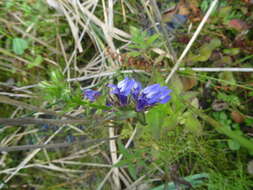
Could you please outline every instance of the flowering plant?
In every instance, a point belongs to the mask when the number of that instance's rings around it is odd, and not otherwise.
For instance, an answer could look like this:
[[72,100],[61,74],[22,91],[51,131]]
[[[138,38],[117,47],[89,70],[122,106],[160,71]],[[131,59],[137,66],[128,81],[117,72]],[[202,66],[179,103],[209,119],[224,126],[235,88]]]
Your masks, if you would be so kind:
[[[160,103],[160,104],[164,104],[168,102],[171,98],[170,94],[172,90],[168,89],[168,87],[164,86],[159,85],[161,84],[154,84],[150,85],[143,89],[141,83],[134,80],[134,79],[126,77],[124,80],[120,81],[117,85],[113,84],[107,84],[110,89],[110,95],[115,97],[117,101],[113,100],[108,100],[110,101],[106,104],[109,105],[113,105],[126,106],[133,102],[135,105],[135,109],[138,113],[139,112],[143,111],[150,107],[154,106]],[[94,102],[96,99],[100,94],[100,92],[88,89],[84,92],[84,96],[91,101]]]

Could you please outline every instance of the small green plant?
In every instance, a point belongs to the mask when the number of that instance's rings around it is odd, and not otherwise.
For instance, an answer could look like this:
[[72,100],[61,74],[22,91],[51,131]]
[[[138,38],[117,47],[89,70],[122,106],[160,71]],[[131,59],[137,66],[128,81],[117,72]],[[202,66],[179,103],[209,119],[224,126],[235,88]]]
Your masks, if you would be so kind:
[[245,174],[244,169],[242,166],[242,162],[241,164],[240,161],[237,161],[235,167],[238,167],[235,169],[230,171],[224,172],[211,171],[209,175],[209,180],[207,185],[207,189],[210,190],[247,190],[252,189],[253,185],[252,186],[253,182],[251,178]]
[[141,55],[148,59],[146,60],[151,60],[151,49],[155,47],[157,47],[158,43],[157,41],[159,37],[159,34],[155,34],[150,36],[148,33],[132,26],[131,28],[130,26],[130,32],[132,36],[131,41],[133,42],[127,47],[131,48],[131,50],[128,54],[129,56],[136,57]]
[[[241,132],[240,127],[238,123],[234,123],[228,116],[225,112],[216,112],[214,113],[213,114],[214,118],[220,122],[223,126],[224,127],[230,130],[232,130],[238,135],[243,135],[242,130]],[[236,140],[237,139],[228,139],[227,141],[229,149],[236,151],[234,150],[239,150],[241,146],[240,145]]]
[[82,96],[81,91],[79,86],[75,89],[71,88],[70,86],[65,80],[64,76],[61,71],[57,70],[55,70],[50,72],[50,81],[42,81],[39,85],[39,86],[41,90],[41,94],[42,98],[48,101],[53,104],[57,103],[57,104],[61,103],[62,107],[62,109],[67,110],[74,108],[79,105],[81,105],[85,102],[82,101]]

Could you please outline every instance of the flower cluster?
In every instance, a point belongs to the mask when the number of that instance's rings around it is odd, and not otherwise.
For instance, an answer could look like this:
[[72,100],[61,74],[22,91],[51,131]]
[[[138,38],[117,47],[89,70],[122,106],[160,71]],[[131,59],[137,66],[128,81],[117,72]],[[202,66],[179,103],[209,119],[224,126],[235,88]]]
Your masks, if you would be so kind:
[[[120,81],[117,85],[111,84],[107,85],[110,89],[110,94],[116,97],[117,101],[120,106],[125,106],[133,102],[135,103],[135,109],[139,112],[144,110],[159,103],[163,104],[169,101],[171,97],[170,95],[171,91],[168,87],[164,86],[160,86],[160,84],[155,84],[148,86],[147,87],[143,89],[141,83],[136,81],[133,79],[126,77],[124,80]],[[96,98],[99,94],[99,92],[91,90],[86,90],[85,93],[85,97],[91,101],[95,101]],[[115,103],[110,101],[108,105],[112,105]]]

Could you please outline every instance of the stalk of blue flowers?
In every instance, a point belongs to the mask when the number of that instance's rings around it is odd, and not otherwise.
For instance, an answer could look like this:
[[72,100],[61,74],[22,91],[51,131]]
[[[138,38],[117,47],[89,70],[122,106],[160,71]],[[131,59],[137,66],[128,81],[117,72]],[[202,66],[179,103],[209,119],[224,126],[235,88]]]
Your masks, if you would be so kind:
[[168,102],[169,101],[171,97],[169,95],[172,91],[165,86],[160,86],[160,84],[155,84],[148,86],[142,90],[142,88],[141,84],[133,79],[126,77],[126,78],[118,83],[118,85],[110,84],[107,86],[111,89],[109,93],[117,97],[117,102],[110,100],[107,103],[108,106],[114,105],[125,106],[130,104],[131,98],[133,98],[133,99],[136,104],[135,108],[137,112],[145,111],[147,108],[155,105],[159,103],[163,104]]

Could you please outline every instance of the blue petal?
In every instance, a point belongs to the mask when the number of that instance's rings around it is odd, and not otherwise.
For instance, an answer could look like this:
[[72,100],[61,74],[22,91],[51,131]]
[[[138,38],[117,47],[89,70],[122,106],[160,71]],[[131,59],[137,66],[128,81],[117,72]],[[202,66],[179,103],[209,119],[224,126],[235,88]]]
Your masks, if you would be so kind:
[[145,99],[139,99],[136,104],[136,111],[139,112],[144,110],[147,105],[147,101],[146,103]]
[[123,95],[128,96],[130,94],[131,90],[133,87],[135,83],[135,82],[134,80],[127,77],[125,79],[118,83],[117,87],[120,89],[120,93]]
[[135,101],[137,101],[139,95],[142,88],[142,87],[141,83],[137,82],[136,81],[133,87],[132,94],[132,95]]
[[161,99],[159,103],[164,104],[168,102],[170,100],[171,96],[167,95],[169,96],[166,96],[162,99]]
[[145,94],[147,94],[155,91],[160,88],[160,84],[155,84],[148,86],[145,88],[144,88],[142,92]]
[[120,105],[123,106],[128,104],[128,97],[123,95],[118,95],[118,98],[120,102]]
[[157,94],[151,98],[147,100],[148,104],[152,105],[158,103],[160,100],[161,95],[159,94]]
[[116,85],[112,84],[108,84],[108,88],[109,86],[111,88],[110,93],[113,94],[119,94],[120,93],[119,90]]

